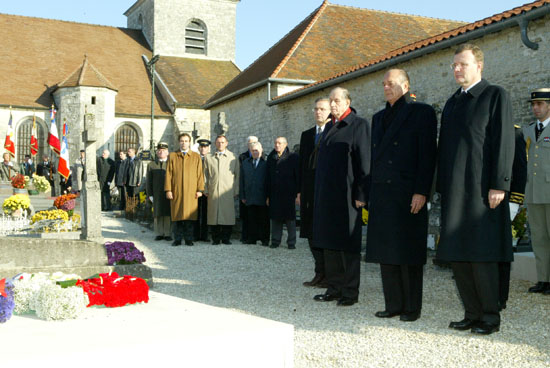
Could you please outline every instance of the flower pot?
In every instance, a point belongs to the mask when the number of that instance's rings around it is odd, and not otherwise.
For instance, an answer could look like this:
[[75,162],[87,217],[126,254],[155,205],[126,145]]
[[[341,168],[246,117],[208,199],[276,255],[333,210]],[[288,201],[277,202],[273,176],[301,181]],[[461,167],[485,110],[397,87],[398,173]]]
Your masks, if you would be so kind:
[[27,195],[29,194],[27,189],[21,188],[13,188],[13,194],[27,194]]
[[29,189],[28,191],[28,195],[37,195],[39,194],[38,190],[33,189]]

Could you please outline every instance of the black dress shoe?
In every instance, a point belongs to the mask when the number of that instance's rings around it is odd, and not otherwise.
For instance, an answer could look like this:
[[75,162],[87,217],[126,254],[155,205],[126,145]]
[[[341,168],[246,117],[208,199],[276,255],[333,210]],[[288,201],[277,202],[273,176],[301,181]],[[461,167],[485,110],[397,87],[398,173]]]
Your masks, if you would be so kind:
[[464,318],[464,319],[460,321],[452,322],[449,324],[449,328],[455,329],[458,330],[467,330],[477,326],[480,322],[466,318]]
[[550,287],[546,289],[543,293],[545,295],[550,295]]
[[379,311],[375,313],[375,316],[379,318],[391,318],[393,317],[402,314],[399,312],[390,312],[385,310],[383,311]]
[[251,245],[256,245],[256,241],[248,241],[244,242],[244,244]]
[[532,287],[531,286],[528,290],[528,292],[533,293],[543,293],[548,290],[550,290],[550,283],[546,282],[537,282],[537,284]]
[[159,235],[154,238],[155,241],[159,241],[164,239],[164,236]]
[[337,306],[351,306],[358,302],[358,299],[356,298],[351,298],[343,297],[339,299],[337,303]]
[[272,249],[280,247],[279,246],[279,244],[275,244],[271,243],[273,244],[269,245],[269,248],[273,248]]
[[497,324],[492,324],[485,322],[480,322],[475,326],[471,328],[471,332],[477,334],[488,335],[499,331],[499,325]]
[[269,246],[269,241],[262,241],[261,245],[263,246],[267,246],[265,247]]
[[420,313],[418,312],[412,312],[410,313],[402,313],[400,316],[400,321],[409,322],[415,321],[420,318]]
[[296,249],[296,246],[294,245],[288,245],[288,249]]
[[222,243],[226,245],[231,245],[232,243],[228,240],[223,240]]
[[323,294],[315,295],[313,299],[316,301],[324,302],[328,302],[338,300],[340,299],[340,296],[336,295],[328,294],[327,293]]
[[212,245],[219,245],[220,244],[220,240],[213,240],[212,243]]
[[175,246],[179,246],[181,245],[181,241],[176,240],[170,245]]
[[186,240],[185,243],[186,246],[192,246],[194,245],[193,241],[190,241]]
[[168,241],[172,241],[173,240],[171,236],[167,236],[163,238]]
[[315,286],[324,279],[324,275],[320,274],[321,273],[316,273],[313,279],[310,281],[303,282],[303,285],[307,287],[313,287]]

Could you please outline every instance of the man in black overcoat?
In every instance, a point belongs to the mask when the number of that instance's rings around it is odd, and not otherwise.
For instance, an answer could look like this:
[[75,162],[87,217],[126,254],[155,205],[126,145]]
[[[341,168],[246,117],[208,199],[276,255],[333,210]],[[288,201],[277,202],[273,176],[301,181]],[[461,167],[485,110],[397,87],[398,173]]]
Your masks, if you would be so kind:
[[315,102],[313,112],[315,122],[315,126],[301,133],[299,156],[299,163],[300,183],[298,197],[300,208],[300,238],[308,238],[308,243],[314,259],[314,268],[315,274],[312,280],[303,283],[304,286],[322,287],[326,288],[325,278],[323,249],[319,248],[313,246],[313,221],[315,170],[319,144],[326,125],[330,120],[330,105],[329,98],[318,98]]
[[400,69],[391,69],[385,74],[383,83],[384,93],[387,102],[385,108],[373,116],[372,129],[372,161],[366,257],[367,262],[380,263],[381,274],[385,303],[385,310],[376,312],[375,317],[389,318],[400,314],[400,321],[415,321],[420,317],[422,305],[423,269],[427,256],[427,241],[428,215],[426,203],[431,191],[434,173],[437,147],[437,119],[434,109],[427,104],[415,102],[410,96],[409,91],[410,82],[407,73]]
[[171,241],[171,207],[170,200],[166,198],[166,194],[164,190],[165,184],[166,171],[168,164],[169,149],[167,142],[159,142],[157,146],[156,160],[148,164],[146,176],[146,190],[147,196],[153,205],[154,229],[156,235],[154,241],[166,240]]
[[119,156],[119,160],[116,161],[115,166],[115,183],[117,187],[120,201],[119,210],[124,211],[126,207],[126,199],[125,180],[128,160],[127,162],[127,156],[125,151],[118,152]]
[[276,248],[280,245],[282,238],[283,225],[286,224],[288,236],[287,241],[288,249],[295,249],[296,239],[296,201],[298,190],[298,155],[289,151],[287,141],[285,137],[276,137],[274,144],[274,149],[269,155],[267,159],[267,174],[266,183],[267,203],[269,207],[269,216],[271,220],[271,243],[270,248]]
[[[239,216],[241,223],[241,236],[240,238],[241,242],[245,242],[249,239],[248,232],[248,211],[245,205],[239,200]],[[239,169],[242,170],[242,163],[247,159],[252,158],[251,148],[251,144],[256,143],[260,140],[255,136],[249,136],[247,139],[247,150],[239,155],[238,160],[239,158]]]
[[351,98],[348,91],[342,88],[336,88],[329,94],[332,118],[331,126],[325,128],[319,148],[315,177],[314,211],[313,224],[313,246],[324,249],[325,275],[328,286],[326,293],[314,296],[314,300],[327,302],[337,300],[339,306],[349,306],[357,303],[359,291],[362,226],[361,211],[368,201],[368,177],[370,170],[370,125],[365,119],[358,117],[350,106]]
[[115,164],[113,160],[109,157],[110,153],[109,150],[103,150],[102,156],[97,159],[96,169],[99,183],[101,191],[101,211],[111,211],[112,209],[111,199],[110,192],[110,186],[115,174]]
[[452,68],[456,82],[461,86],[447,101],[442,113],[437,166],[437,189],[441,194],[441,235],[437,253],[437,259],[450,262],[458,290],[465,309],[464,320],[453,322],[448,327],[459,330],[470,330],[474,333],[490,334],[500,330],[499,300],[499,282],[498,263],[513,261],[512,239],[508,195],[510,187],[514,154],[514,126],[512,120],[511,103],[508,93],[501,87],[490,84],[482,78],[483,54],[478,46],[463,43],[455,52]]

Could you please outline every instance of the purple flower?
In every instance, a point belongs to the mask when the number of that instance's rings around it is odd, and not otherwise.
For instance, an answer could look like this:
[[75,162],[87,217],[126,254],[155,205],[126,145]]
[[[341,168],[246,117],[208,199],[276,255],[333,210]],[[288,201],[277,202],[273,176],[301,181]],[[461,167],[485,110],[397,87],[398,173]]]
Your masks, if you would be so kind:
[[108,259],[108,265],[123,264],[140,264],[146,261],[145,257],[143,252],[138,250],[132,242],[121,242],[118,241],[114,242],[109,242],[105,243]]
[[14,286],[10,279],[6,279],[5,290],[7,297],[0,296],[0,323],[4,323],[11,318],[13,310],[15,306],[14,299]]

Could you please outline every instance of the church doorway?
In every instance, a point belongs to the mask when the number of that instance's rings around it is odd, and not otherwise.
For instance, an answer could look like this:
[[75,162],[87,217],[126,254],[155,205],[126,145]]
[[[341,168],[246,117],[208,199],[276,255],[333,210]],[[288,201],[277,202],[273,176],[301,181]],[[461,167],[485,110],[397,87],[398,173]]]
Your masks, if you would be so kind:
[[[23,163],[25,155],[31,155],[30,144],[32,132],[33,118],[29,117],[24,120],[19,126],[17,130],[16,155],[16,159],[18,163]],[[41,160],[42,156],[47,153],[46,150],[46,145],[45,130],[43,126],[36,120],[36,126],[38,145],[38,152],[34,159],[35,162]]]
[[115,153],[114,157],[118,159],[118,152],[122,151],[126,152],[128,148],[133,148],[137,151],[140,146],[139,137],[137,130],[129,124],[125,124],[118,128],[115,134]]

